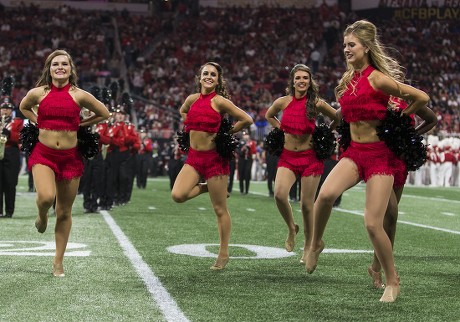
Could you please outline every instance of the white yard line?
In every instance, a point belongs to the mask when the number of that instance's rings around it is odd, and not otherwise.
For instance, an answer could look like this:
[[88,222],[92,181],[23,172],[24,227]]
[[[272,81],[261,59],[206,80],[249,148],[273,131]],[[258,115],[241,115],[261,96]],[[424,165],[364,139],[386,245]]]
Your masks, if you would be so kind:
[[162,284],[160,280],[157,278],[148,265],[142,258],[142,257],[135,248],[128,238],[107,211],[99,211],[117,239],[125,254],[138,274],[145,284],[153,299],[156,303],[167,321],[175,322],[178,321],[189,321],[185,315],[180,309],[177,304]]
[[460,204],[460,200],[456,200],[440,198],[436,197],[429,197],[413,195],[405,194],[403,192],[402,199],[406,198],[410,198],[427,200],[431,200],[441,202],[456,203]]
[[[398,220],[398,223],[405,224],[418,227],[424,228],[441,231],[460,235],[460,231],[458,231],[447,229],[432,226],[420,224],[415,223],[401,220]],[[340,208],[334,208],[334,210],[346,213],[354,214],[355,215],[364,216],[363,212],[354,210],[348,210]]]

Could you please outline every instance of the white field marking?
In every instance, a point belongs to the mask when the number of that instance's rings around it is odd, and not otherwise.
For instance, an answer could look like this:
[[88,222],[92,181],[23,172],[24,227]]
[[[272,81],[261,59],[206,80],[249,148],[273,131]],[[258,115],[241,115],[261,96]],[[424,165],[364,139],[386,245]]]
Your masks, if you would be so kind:
[[[273,259],[291,257],[297,254],[294,252],[288,252],[284,249],[279,248],[255,245],[237,244],[230,244],[231,247],[239,247],[244,248],[254,253],[254,255],[246,256],[230,256],[231,259]],[[167,248],[168,251],[175,254],[186,255],[196,257],[206,257],[204,258],[212,257],[216,259],[217,255],[208,251],[206,246],[219,246],[219,244],[184,244],[180,245],[175,245]],[[322,253],[372,253],[372,250],[362,250],[340,249],[324,249]],[[303,247],[299,249],[303,252]]]
[[420,199],[437,201],[441,202],[458,203],[460,204],[460,200],[444,199],[446,198],[436,197],[426,197],[414,195],[404,194],[403,193],[402,198],[410,197],[408,198]]
[[448,216],[455,216],[455,214],[454,213],[446,212],[441,212],[441,214]]
[[204,211],[207,209],[203,207],[199,207],[198,210]]
[[[460,231],[451,230],[437,227],[420,224],[414,223],[411,222],[398,220],[398,223],[400,223],[418,227],[424,228],[441,231],[460,235]],[[353,211],[340,208],[333,208],[336,210],[342,212],[353,214],[361,216],[363,216],[365,215],[361,212],[357,211]]]
[[175,301],[164,287],[159,279],[155,275],[147,264],[143,260],[141,256],[111,216],[107,211],[99,211],[117,239],[125,254],[140,277],[143,281],[154,300],[163,314],[166,320],[174,322],[179,321],[189,321],[185,315],[180,309]]
[[[372,253],[375,251],[371,250],[360,250],[344,249],[324,248],[324,250],[320,253]],[[303,250],[303,248],[299,248],[302,250]]]
[[250,212],[255,212],[256,210],[252,208],[247,208],[246,210]]
[[[233,244],[228,245],[234,247],[239,247],[244,248],[254,253],[254,256],[230,256],[231,259],[269,259],[290,257],[296,254],[292,252],[287,252],[285,249],[255,245]],[[178,245],[171,246],[167,248],[168,251],[175,254],[186,255],[197,257],[203,257],[207,258],[209,257],[216,258],[218,255],[210,252],[205,248],[208,246],[219,246],[219,244],[184,244]]]
[[[9,256],[55,256],[55,242],[31,241],[0,241],[0,256],[4,255]],[[68,242],[65,255],[73,257],[85,257],[90,255],[91,251],[80,250],[87,247],[87,244],[78,243],[74,243]]]
[[156,210],[156,207],[152,206],[149,206],[148,209],[151,210]]
[[[401,223],[418,227],[424,228],[441,231],[447,232],[455,234],[460,234],[460,232],[458,231],[451,230],[442,228],[420,224],[409,222],[398,220],[398,223]],[[403,193],[403,198],[408,197],[418,199],[430,200],[442,202],[456,203],[460,203],[460,200],[454,200],[441,198],[431,197],[423,197],[414,195],[404,194]],[[339,211],[353,214],[363,216],[362,212],[348,210],[340,208],[333,208],[338,211]],[[253,194],[259,195],[263,195],[265,194],[255,192]],[[361,190],[363,189],[357,189],[357,187],[352,188],[354,189]],[[398,212],[401,214],[406,214],[403,212]]]

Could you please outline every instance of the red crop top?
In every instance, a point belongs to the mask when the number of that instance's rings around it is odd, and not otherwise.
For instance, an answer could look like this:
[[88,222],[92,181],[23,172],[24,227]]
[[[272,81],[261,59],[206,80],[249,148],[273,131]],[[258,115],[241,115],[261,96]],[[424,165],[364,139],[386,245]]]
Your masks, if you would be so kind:
[[306,96],[297,100],[294,96],[292,100],[283,111],[280,128],[286,133],[295,135],[310,134],[314,133],[315,125],[315,119],[308,119],[307,115],[306,106],[307,99]]
[[[376,69],[369,65],[362,73],[356,72],[352,80],[348,85],[346,90],[339,100],[341,107],[343,118],[348,123],[360,121],[373,120],[381,120],[385,118],[390,96],[380,91],[373,89],[369,82],[368,76]],[[353,88],[352,84],[356,86]]]
[[44,99],[40,102],[38,110],[37,124],[38,128],[57,131],[78,131],[80,122],[80,108],[69,93],[70,83],[60,89],[51,84],[51,90]]
[[208,94],[200,94],[200,96],[191,106],[187,114],[186,119],[184,123],[186,132],[190,132],[191,130],[207,132],[212,133],[217,133],[220,127],[222,115],[216,111],[211,107],[211,100],[216,94],[215,92]]

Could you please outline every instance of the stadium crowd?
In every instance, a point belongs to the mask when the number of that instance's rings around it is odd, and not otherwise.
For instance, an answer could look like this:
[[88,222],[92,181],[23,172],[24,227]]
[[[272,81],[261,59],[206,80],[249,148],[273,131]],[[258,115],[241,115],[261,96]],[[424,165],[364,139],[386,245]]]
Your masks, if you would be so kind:
[[[45,10],[33,5],[16,8],[0,8],[0,76],[14,75],[16,83],[13,93],[13,102],[17,106],[39,74],[44,59],[53,50],[63,48],[72,53],[79,71],[80,87],[88,89],[94,85],[106,88],[115,79],[121,86],[121,91],[130,92],[135,101],[131,119],[138,129],[145,129],[153,143],[154,158],[158,158],[156,170],[153,165],[150,174],[163,174],[172,152],[171,145],[174,135],[181,127],[178,109],[188,93],[193,92],[194,73],[204,61],[225,62],[225,73],[234,102],[246,110],[255,119],[250,134],[254,140],[261,141],[270,129],[264,117],[266,110],[272,101],[284,94],[290,68],[295,63],[304,63],[311,67],[320,87],[320,95],[337,108],[333,91],[344,70],[341,41],[343,31],[348,24],[359,18],[357,12],[346,12],[337,6],[330,7],[325,4],[317,8],[306,9],[254,8],[193,8],[191,0],[174,1],[174,6],[153,15],[135,15],[127,11],[113,12],[77,10],[67,6]],[[430,94],[430,107],[438,116],[439,123],[428,141],[433,149],[428,164],[421,169],[423,176],[412,174],[409,178],[411,184],[459,185],[458,170],[460,123],[460,98],[459,25],[453,20],[387,20],[372,18],[383,32],[382,41],[398,50],[400,63],[407,68],[407,77],[419,88]],[[433,163],[440,163],[452,162],[452,179],[430,179],[435,172],[427,170]],[[264,177],[255,171],[264,167],[254,162],[253,179]]]

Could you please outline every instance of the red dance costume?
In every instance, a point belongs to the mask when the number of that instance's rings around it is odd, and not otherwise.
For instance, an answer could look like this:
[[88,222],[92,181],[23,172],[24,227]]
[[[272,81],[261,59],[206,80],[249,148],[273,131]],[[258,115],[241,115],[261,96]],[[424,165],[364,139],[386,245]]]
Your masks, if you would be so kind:
[[191,130],[207,132],[212,133],[217,133],[219,129],[222,119],[222,115],[216,111],[212,108],[211,103],[212,98],[216,96],[216,92],[209,94],[200,94],[200,96],[191,106],[187,114],[186,120],[184,123],[186,132],[190,132]]
[[[210,94],[200,94],[200,96],[191,106],[187,114],[186,121],[184,122],[186,131],[190,132],[191,130],[212,133],[218,133],[222,119],[222,115],[216,111],[211,106],[211,100],[217,94],[214,92]],[[191,166],[206,180],[212,177],[220,175],[229,175],[230,171],[229,160],[220,156],[215,149],[207,151],[199,151],[189,148],[188,154],[185,163]]]
[[[320,176],[324,170],[324,163],[317,158],[315,151],[311,149],[303,151],[291,151],[283,149],[279,159],[277,167],[283,167],[293,171],[296,176]],[[297,135],[312,134],[315,129],[315,119],[309,119],[307,116],[307,112],[306,105],[307,99],[306,96],[297,100],[294,96],[292,100],[284,110],[282,115],[280,129],[289,134]]]
[[[395,172],[394,173],[394,182],[393,187],[396,189],[402,188],[405,184],[408,174],[407,167],[405,163],[401,158],[397,158],[394,165]],[[405,101],[401,99],[396,97],[392,97],[391,99],[393,103],[398,109],[403,110],[408,106],[406,102]],[[412,119],[412,125],[416,124],[415,123],[413,114],[409,115]]]
[[[377,120],[383,120],[386,115],[389,100],[390,96],[380,91],[375,91],[369,83],[368,76],[376,69],[369,65],[362,73],[356,72],[352,80],[343,95],[339,100],[342,110],[342,114],[345,121],[349,123],[360,121]],[[367,182],[368,179],[374,175],[387,175],[394,176],[396,171],[395,166],[398,162],[399,158],[381,141],[370,143],[360,143],[352,141],[350,145],[340,158],[346,158],[350,159],[357,165],[360,178]]]
[[[50,91],[44,99],[40,102],[38,110],[37,125],[39,129],[44,129],[56,131],[78,131],[80,122],[80,108],[69,93],[70,83],[62,88],[58,88],[51,84]],[[41,164],[49,167],[55,172],[56,180],[70,180],[82,176],[84,167],[81,155],[78,151],[77,147],[65,150],[60,150],[49,148],[38,141],[28,160],[28,167],[29,172],[35,164]]]
[[216,150],[200,151],[194,150],[190,147],[189,149],[185,163],[193,167],[200,175],[203,179],[207,180],[212,177],[216,176],[225,175],[229,175],[230,171],[229,160],[220,156]]

